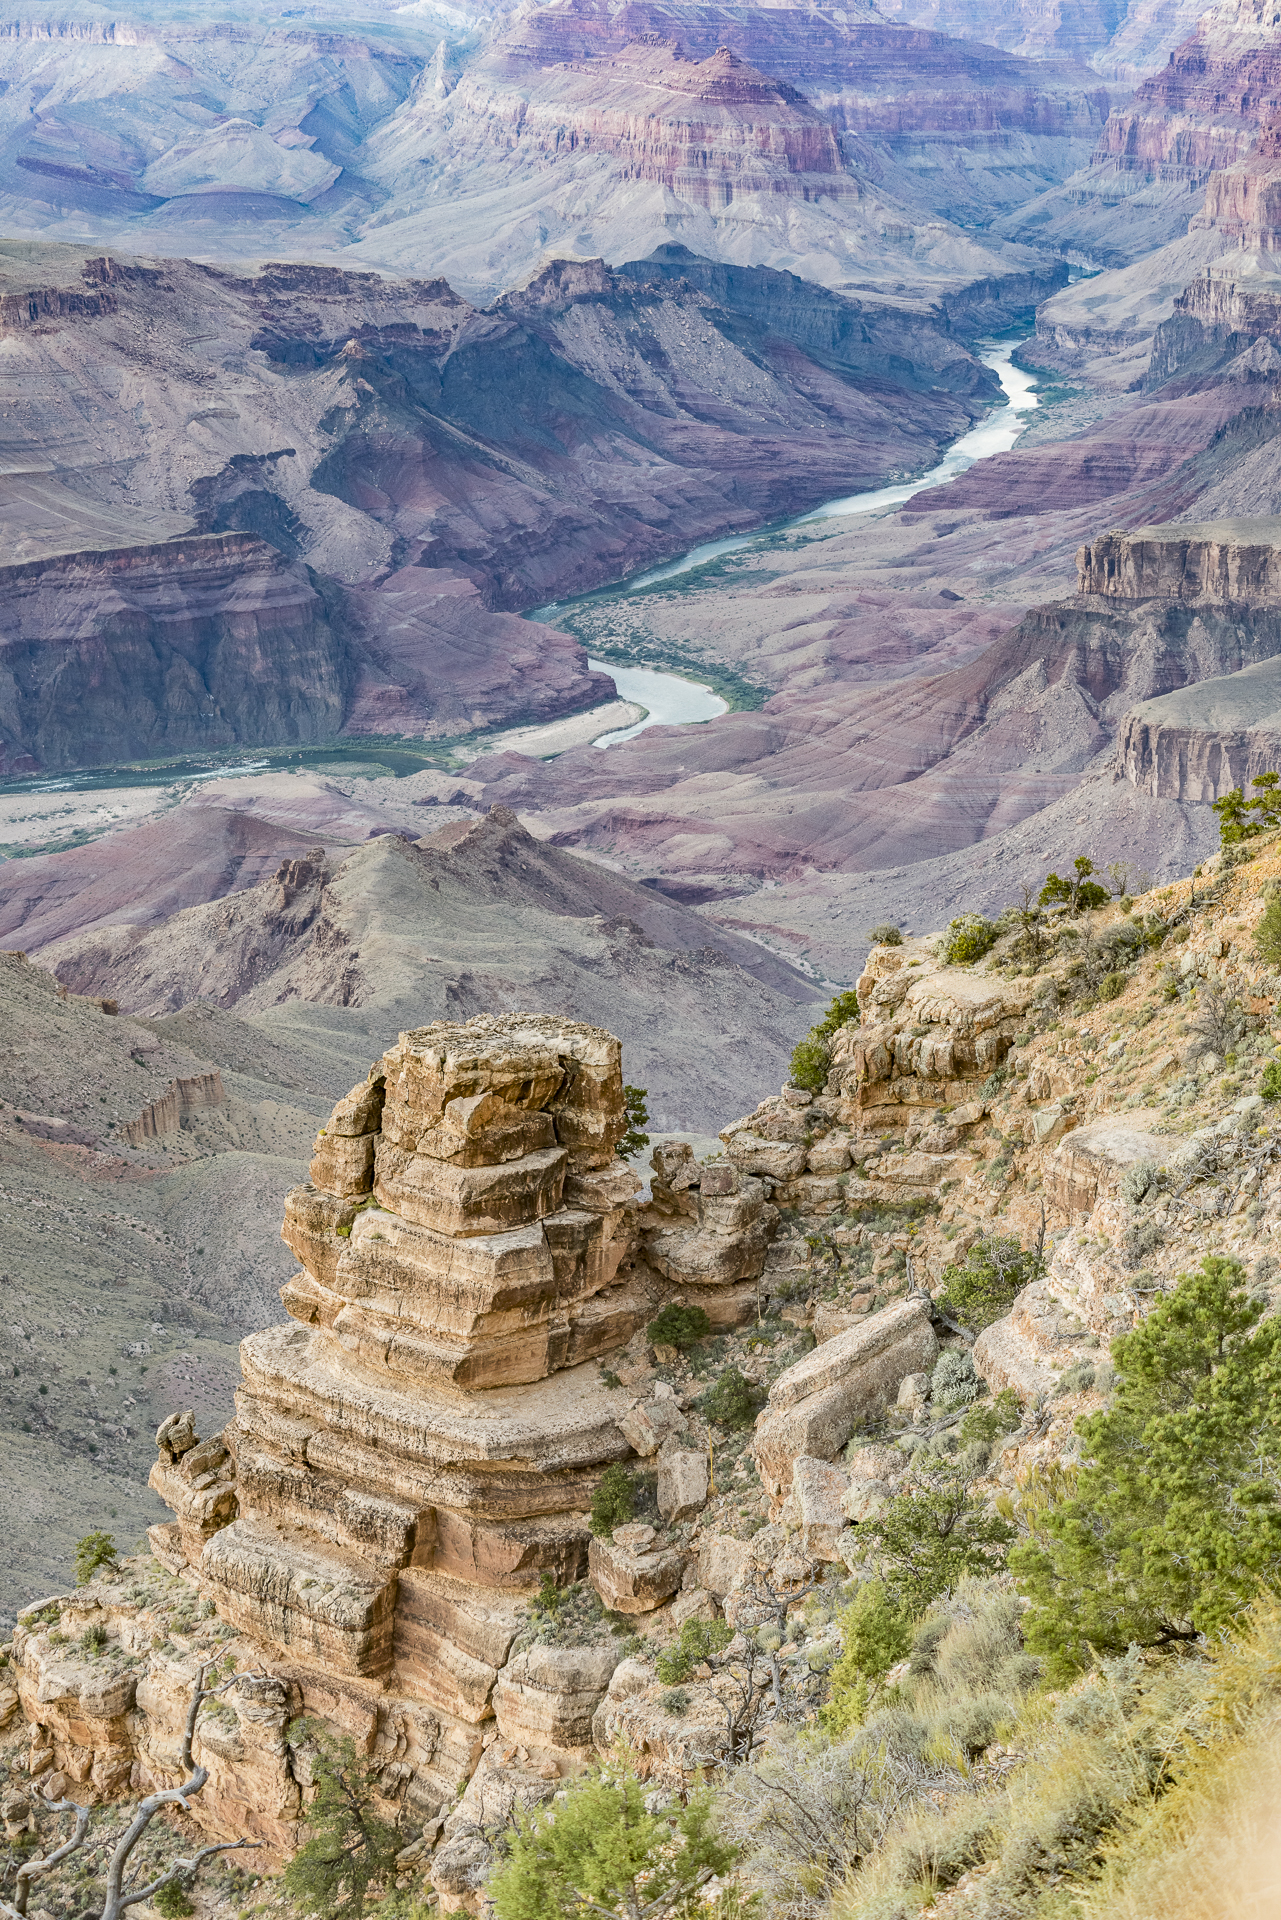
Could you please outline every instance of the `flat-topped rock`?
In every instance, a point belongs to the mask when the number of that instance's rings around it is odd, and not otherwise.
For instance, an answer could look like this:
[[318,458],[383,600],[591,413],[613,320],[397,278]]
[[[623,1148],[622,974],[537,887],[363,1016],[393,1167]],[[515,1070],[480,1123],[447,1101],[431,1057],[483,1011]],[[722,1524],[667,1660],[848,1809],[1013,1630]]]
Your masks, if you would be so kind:
[[1104,534],[1077,550],[1078,592],[1130,599],[1167,598],[1194,601],[1275,601],[1281,594],[1281,517],[1243,518],[1197,523],[1172,523]]
[[1070,1214],[1090,1213],[1099,1198],[1106,1194],[1115,1197],[1126,1168],[1144,1160],[1161,1165],[1178,1143],[1151,1130],[1163,1117],[1156,1111],[1136,1110],[1123,1114],[1111,1115],[1085,1126],[1077,1126],[1063,1138],[1044,1168],[1045,1184],[1057,1204]]

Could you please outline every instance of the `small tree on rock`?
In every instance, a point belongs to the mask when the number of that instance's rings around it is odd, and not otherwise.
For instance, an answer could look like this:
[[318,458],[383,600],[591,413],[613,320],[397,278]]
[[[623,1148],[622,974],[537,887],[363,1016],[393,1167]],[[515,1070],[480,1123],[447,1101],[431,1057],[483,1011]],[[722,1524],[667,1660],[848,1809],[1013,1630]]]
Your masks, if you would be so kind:
[[358,1756],[351,1739],[321,1735],[310,1762],[315,1794],[306,1815],[309,1838],[287,1866],[283,1878],[285,1889],[302,1911],[325,1920],[360,1920],[371,1890],[384,1884],[394,1873],[395,1859],[403,1843],[396,1828],[380,1817],[376,1809],[376,1781],[367,1763]]

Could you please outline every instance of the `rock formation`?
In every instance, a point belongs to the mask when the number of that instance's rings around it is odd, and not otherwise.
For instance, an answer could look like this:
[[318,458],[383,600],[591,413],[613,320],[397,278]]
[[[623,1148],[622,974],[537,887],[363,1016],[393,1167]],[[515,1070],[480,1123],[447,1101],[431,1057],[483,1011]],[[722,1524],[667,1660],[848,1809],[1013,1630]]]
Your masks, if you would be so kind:
[[[280,1729],[291,1707],[391,1743],[384,1794],[419,1821],[440,1821],[496,1734],[551,1780],[591,1743],[591,1721],[619,1657],[608,1637],[587,1650],[516,1640],[540,1579],[565,1587],[588,1572],[590,1496],[609,1464],[653,1455],[686,1424],[674,1400],[626,1388],[626,1352],[643,1321],[674,1292],[729,1329],[750,1311],[776,1217],[759,1182],[726,1165],[701,1170],[685,1150],[662,1161],[652,1209],[639,1207],[640,1182],[613,1152],[625,1127],[620,1044],[604,1031],[548,1016],[507,1015],[407,1032],[338,1106],[317,1138],[310,1180],[287,1196],[283,1236],[303,1265],[282,1292],[291,1321],[245,1340],[237,1416],[225,1432],[201,1442],[189,1411],[162,1425],[152,1483],[177,1516],[151,1532],[156,1556],[197,1589],[264,1678],[234,1741],[206,1735],[214,1778],[199,1815],[220,1832],[244,1819],[246,1782],[255,1782],[256,1811],[245,1829],[288,1847],[300,1801]],[[181,1660],[163,1684],[123,1670],[95,1693],[45,1618],[28,1617],[19,1632],[20,1691],[47,1768],[99,1795],[164,1775],[165,1727],[182,1702]],[[592,1545],[591,1573],[608,1605],[633,1615],[661,1606],[686,1577],[687,1556],[677,1536],[646,1552],[655,1530],[641,1526]],[[668,1460],[662,1466],[668,1523],[698,1511],[707,1479]],[[141,1600],[115,1595],[99,1613],[124,1654],[138,1643]],[[444,1859],[438,1884],[451,1899],[467,1873]],[[129,1715],[146,1694],[147,1730],[130,1733]],[[493,1789],[493,1754],[474,1785],[476,1797]]]
[[1077,556],[1079,594],[1125,599],[1172,599],[1191,602],[1276,602],[1281,596],[1281,519],[1246,519],[1205,524],[1170,524],[1105,535],[1081,548]]

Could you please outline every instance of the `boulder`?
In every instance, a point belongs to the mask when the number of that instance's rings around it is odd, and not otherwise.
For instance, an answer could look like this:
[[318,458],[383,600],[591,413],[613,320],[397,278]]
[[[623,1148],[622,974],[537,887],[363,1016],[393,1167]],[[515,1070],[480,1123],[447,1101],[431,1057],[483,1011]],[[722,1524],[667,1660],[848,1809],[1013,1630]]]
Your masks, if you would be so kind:
[[807,1151],[802,1142],[771,1141],[745,1129],[721,1134],[728,1153],[737,1167],[744,1172],[777,1181],[789,1180],[802,1173],[806,1165]]
[[372,1186],[376,1139],[375,1135],[331,1135],[323,1129],[316,1140],[309,1168],[309,1182],[318,1190],[340,1198],[357,1198],[368,1193]]
[[848,1490],[848,1477],[840,1468],[825,1460],[802,1456],[793,1461],[792,1497],[800,1530],[802,1549],[809,1559],[832,1562],[838,1560],[837,1541],[847,1520],[841,1504]]
[[659,1512],[666,1521],[671,1522],[693,1517],[702,1510],[708,1497],[709,1475],[708,1461],[703,1452],[690,1450],[670,1439],[659,1452],[658,1502]]
[[827,1341],[782,1374],[770,1389],[767,1407],[758,1418],[754,1452],[759,1473],[774,1502],[781,1501],[791,1490],[793,1462],[802,1455],[830,1461],[846,1443],[858,1422],[894,1403],[904,1376],[930,1368],[939,1351],[927,1298],[916,1296],[868,1317],[862,1324]]
[[1044,1170],[1046,1191],[1069,1216],[1089,1214],[1101,1197],[1116,1198],[1125,1169],[1141,1160],[1163,1164],[1175,1143],[1151,1130],[1161,1117],[1156,1113],[1141,1110],[1119,1115],[1111,1115],[1089,1125],[1076,1127],[1059,1145]]
[[701,1585],[719,1601],[737,1587],[751,1563],[751,1547],[749,1542],[740,1541],[732,1536],[718,1533],[704,1537],[699,1552],[698,1569]]
[[610,1542],[593,1537],[589,1550],[589,1578],[603,1604],[613,1611],[633,1615],[653,1611],[679,1589],[683,1578],[685,1559],[683,1552],[673,1548],[650,1550],[648,1543],[634,1546],[628,1543],[629,1528],[618,1529]]
[[650,1458],[673,1436],[687,1431],[688,1423],[674,1397],[656,1396],[652,1399],[637,1403],[618,1419],[618,1428],[630,1447],[643,1458]]
[[590,1745],[593,1714],[603,1698],[620,1655],[614,1646],[568,1647],[536,1645],[514,1656],[499,1676],[493,1699],[498,1728],[504,1738],[529,1747],[578,1748]]

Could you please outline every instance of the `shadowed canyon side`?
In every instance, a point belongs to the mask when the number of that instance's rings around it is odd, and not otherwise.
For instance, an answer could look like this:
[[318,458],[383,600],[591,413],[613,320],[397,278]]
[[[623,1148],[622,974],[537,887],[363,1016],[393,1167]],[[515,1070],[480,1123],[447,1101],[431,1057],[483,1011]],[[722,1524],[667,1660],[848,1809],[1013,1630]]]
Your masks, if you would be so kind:
[[[8,418],[10,469],[0,480],[7,566],[0,584],[0,738],[9,772],[229,745],[301,744],[345,731],[440,738],[578,711],[612,697],[572,639],[513,620],[502,610],[591,585],[669,551],[675,538],[757,523],[797,501],[929,463],[986,405],[994,383],[937,318],[919,314],[890,364],[882,314],[864,329],[856,306],[807,347],[812,321],[757,281],[728,306],[678,276],[560,264],[482,315],[440,282],[396,282],[299,265],[240,275],[176,260],[162,267],[85,257],[75,250],[9,246],[3,262],[14,308],[5,330],[16,384]],[[141,368],[134,344],[141,327],[149,344]]]

